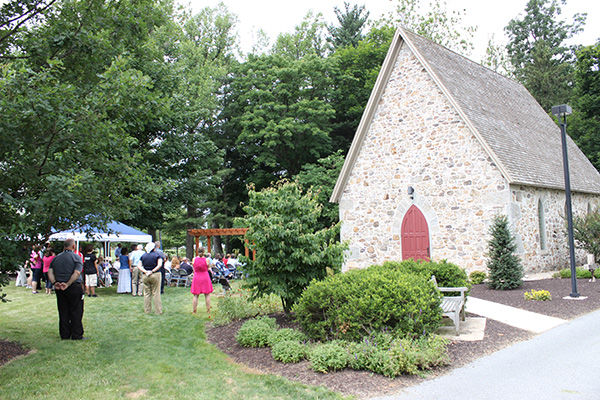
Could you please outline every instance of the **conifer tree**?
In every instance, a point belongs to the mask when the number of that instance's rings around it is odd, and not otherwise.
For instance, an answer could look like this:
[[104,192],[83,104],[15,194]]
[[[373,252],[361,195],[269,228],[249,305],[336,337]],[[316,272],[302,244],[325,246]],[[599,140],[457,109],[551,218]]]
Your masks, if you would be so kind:
[[516,246],[514,239],[509,230],[508,221],[506,216],[496,216],[490,229],[491,238],[488,245],[489,251],[489,260],[487,265],[489,270],[489,287],[493,289],[507,290],[516,288],[522,286],[523,269],[520,258],[515,254]]

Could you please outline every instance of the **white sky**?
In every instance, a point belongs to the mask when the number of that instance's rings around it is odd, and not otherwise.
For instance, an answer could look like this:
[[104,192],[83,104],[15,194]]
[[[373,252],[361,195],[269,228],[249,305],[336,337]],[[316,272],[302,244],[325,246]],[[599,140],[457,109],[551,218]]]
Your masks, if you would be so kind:
[[[262,28],[272,39],[282,32],[292,32],[309,10],[322,13],[328,24],[337,21],[333,10],[335,6],[343,10],[343,0],[221,0],[231,12],[237,15],[239,20],[238,29],[242,51],[249,52],[254,42],[254,32]],[[489,38],[494,34],[495,42],[506,42],[503,29],[511,19],[523,14],[527,0],[447,0],[447,9],[466,10],[464,20],[467,25],[476,25],[478,29],[474,37],[475,48],[470,57],[479,62],[485,52]],[[587,12],[588,16],[584,31],[577,36],[572,42],[587,45],[593,44],[600,36],[600,0],[568,0],[561,17],[570,17],[576,12]],[[370,12],[370,19],[375,20],[381,15],[395,9],[397,2],[393,0],[349,0],[349,4],[364,4]],[[192,10],[196,12],[207,6],[214,7],[220,0],[178,0],[183,4],[191,4]]]

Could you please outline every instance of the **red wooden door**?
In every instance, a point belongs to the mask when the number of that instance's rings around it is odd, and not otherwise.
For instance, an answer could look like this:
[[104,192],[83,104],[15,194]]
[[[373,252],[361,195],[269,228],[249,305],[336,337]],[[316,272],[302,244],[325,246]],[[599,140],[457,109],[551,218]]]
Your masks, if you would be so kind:
[[412,205],[405,215],[402,224],[401,233],[402,255],[403,260],[406,259],[412,258],[416,260],[421,259],[429,260],[430,256],[430,251],[428,226],[425,218],[421,211],[414,205]]

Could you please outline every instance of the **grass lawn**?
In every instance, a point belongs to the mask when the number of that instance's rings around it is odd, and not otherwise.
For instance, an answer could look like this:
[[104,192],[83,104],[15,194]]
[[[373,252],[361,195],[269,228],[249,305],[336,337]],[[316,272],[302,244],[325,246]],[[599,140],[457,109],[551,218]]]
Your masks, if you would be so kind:
[[[221,352],[206,342],[204,327],[207,317],[201,297],[198,316],[191,314],[192,297],[188,288],[166,288],[163,297],[163,316],[143,314],[143,298],[116,294],[116,288],[97,289],[98,298],[85,298],[85,311],[83,320],[87,341],[61,341],[58,335],[58,318],[55,295],[35,294],[23,288],[15,288],[12,281],[10,286],[3,288],[11,302],[0,304],[0,338],[17,342],[34,351],[28,355],[0,367],[0,398],[4,400],[32,398],[43,399],[119,399],[123,398],[158,399],[338,399],[343,397],[324,388],[301,385],[276,376],[256,373],[233,363]],[[213,307],[219,304],[213,296]]]

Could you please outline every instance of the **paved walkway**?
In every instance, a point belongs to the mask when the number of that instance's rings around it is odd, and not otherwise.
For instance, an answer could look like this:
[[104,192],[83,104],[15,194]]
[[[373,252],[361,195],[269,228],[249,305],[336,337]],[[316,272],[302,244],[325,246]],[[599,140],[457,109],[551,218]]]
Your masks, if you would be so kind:
[[464,367],[456,369],[449,374],[405,389],[396,395],[379,397],[380,400],[462,400],[466,399],[485,400],[517,400],[529,398],[533,399],[556,400],[568,399],[591,400],[600,399],[600,379],[598,379],[598,365],[600,365],[600,310],[562,324],[525,342],[521,342],[478,360]]
[[475,314],[501,322],[511,326],[537,333],[541,333],[567,322],[568,321],[558,318],[544,315],[513,307],[508,306],[493,302],[476,298],[469,296],[466,305],[466,311]]

